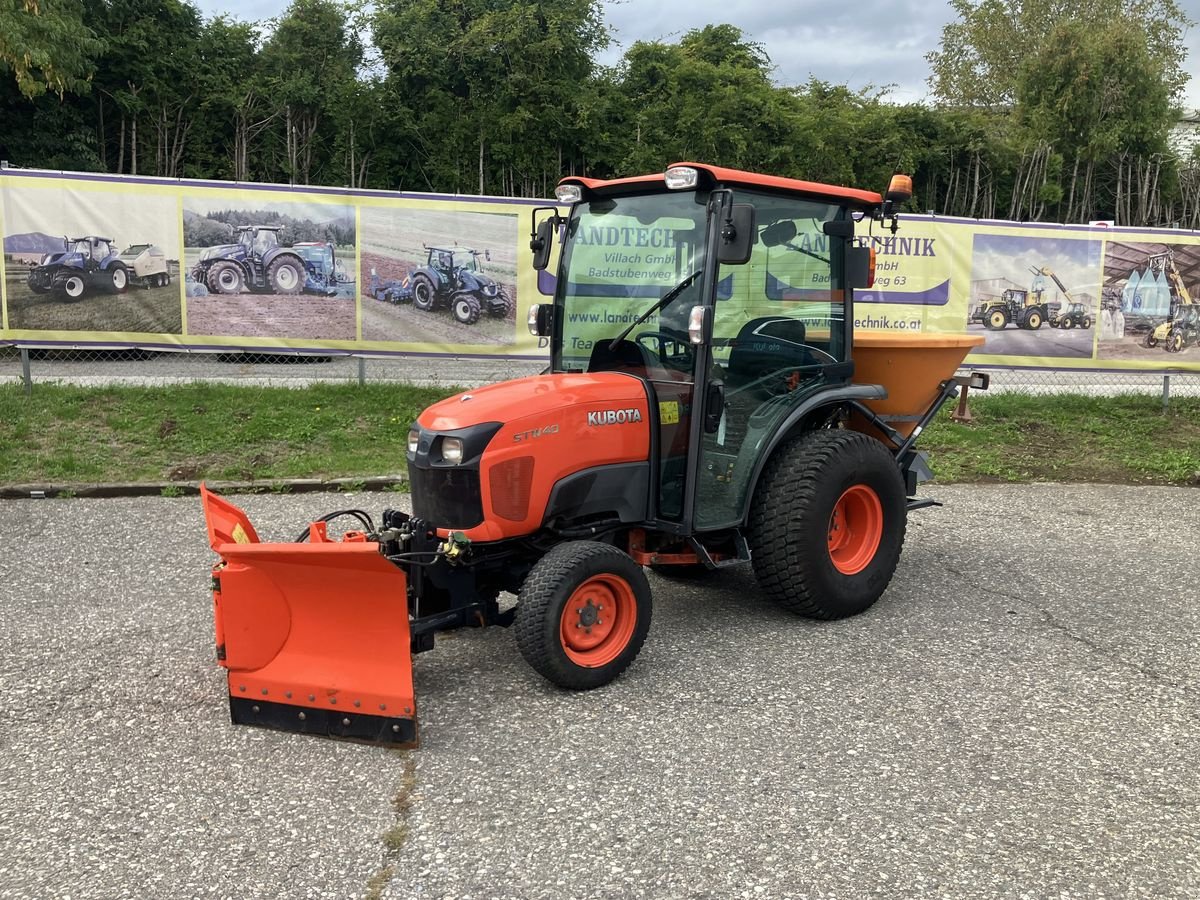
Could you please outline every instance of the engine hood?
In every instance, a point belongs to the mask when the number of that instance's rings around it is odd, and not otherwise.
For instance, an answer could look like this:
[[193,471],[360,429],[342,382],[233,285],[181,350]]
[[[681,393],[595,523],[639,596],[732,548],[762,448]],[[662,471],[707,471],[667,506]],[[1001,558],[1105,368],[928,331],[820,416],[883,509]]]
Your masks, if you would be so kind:
[[82,257],[79,253],[60,251],[61,252],[51,253],[42,265],[82,266]]
[[480,291],[495,285],[494,280],[488,276],[478,273],[462,271],[459,276],[461,289],[465,291]]
[[238,255],[242,249],[240,244],[227,244],[225,245],[216,245],[205,249],[201,254],[201,260],[231,257]]
[[458,394],[430,406],[419,416],[418,423],[422,428],[439,432],[450,431],[485,423],[511,423],[519,420],[544,418],[548,415],[566,412],[586,423],[587,413],[597,411],[597,407],[617,409],[639,408],[644,411],[647,405],[646,389],[638,378],[621,373],[604,372],[540,375],[494,384]]

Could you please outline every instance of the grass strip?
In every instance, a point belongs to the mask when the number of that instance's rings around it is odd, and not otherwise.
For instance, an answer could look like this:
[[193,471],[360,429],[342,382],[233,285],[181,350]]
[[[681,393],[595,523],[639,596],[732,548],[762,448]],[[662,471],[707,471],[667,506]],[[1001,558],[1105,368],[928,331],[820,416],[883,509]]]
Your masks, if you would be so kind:
[[[40,384],[28,398],[20,385],[0,385],[0,484],[47,483],[61,485],[120,482],[362,477],[404,474],[407,430],[422,408],[454,391],[392,384],[325,384],[293,389],[197,383],[177,386],[88,388]],[[1037,481],[1170,484],[1200,484],[1200,398],[1174,398],[1165,413],[1157,397],[1134,395],[1106,398],[1060,395],[999,394],[971,399],[976,423],[967,427],[949,421],[949,406],[923,434],[919,445],[928,451],[939,482],[1014,482]]]
[[411,425],[423,408],[455,391],[402,385],[315,385],[296,389],[196,383],[181,386],[84,388],[59,385],[38,385],[28,398],[18,385],[0,385],[0,483],[76,484],[145,481],[240,480],[405,474],[406,438]]

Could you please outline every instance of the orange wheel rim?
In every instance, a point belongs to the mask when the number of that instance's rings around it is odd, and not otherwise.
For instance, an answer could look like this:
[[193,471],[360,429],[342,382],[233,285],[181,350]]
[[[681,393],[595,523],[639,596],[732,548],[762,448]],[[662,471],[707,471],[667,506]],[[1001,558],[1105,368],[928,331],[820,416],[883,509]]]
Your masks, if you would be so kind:
[[878,496],[872,488],[859,484],[848,488],[839,498],[830,517],[828,535],[828,548],[831,560],[835,568],[844,575],[854,575],[866,568],[874,557],[882,540],[883,530],[883,515],[882,506]]
[[591,668],[604,666],[616,660],[628,645],[635,629],[637,618],[637,605],[633,589],[625,579],[615,575],[605,574],[591,577],[576,588],[564,606],[560,620],[560,639],[562,647],[569,660],[579,666]]

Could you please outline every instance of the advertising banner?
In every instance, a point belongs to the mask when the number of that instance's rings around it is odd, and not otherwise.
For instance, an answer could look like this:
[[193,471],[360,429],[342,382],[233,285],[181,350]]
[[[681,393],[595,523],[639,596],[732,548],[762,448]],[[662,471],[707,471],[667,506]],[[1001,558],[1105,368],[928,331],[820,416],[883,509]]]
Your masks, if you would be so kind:
[[289,350],[517,357],[542,355],[524,320],[538,287],[528,247],[534,201],[487,197],[460,197],[107,177],[4,170],[0,175],[0,231],[3,235],[2,342],[58,346],[129,346],[207,350]]
[[[533,271],[529,241],[533,209],[548,201],[61,174],[7,169],[0,172],[0,232],[3,236],[0,342],[72,347],[127,346],[205,350],[278,350],[503,357],[544,356],[545,350],[524,326],[529,307],[553,294],[554,277]],[[967,359],[972,365],[1120,370],[1200,370],[1200,232],[1018,223],[905,215],[896,233],[869,222],[859,223],[857,241],[876,250],[876,284],[855,294],[855,330],[981,333],[987,341]],[[675,244],[695,223],[643,223],[614,217],[577,244],[596,277],[571,286],[578,314],[592,316],[601,331],[622,320],[628,299],[659,295],[679,281],[687,250]],[[813,304],[829,286],[812,282],[821,268],[807,265],[805,252],[821,255],[824,236],[818,229],[797,235],[786,253],[757,247],[751,263],[718,284],[722,314],[738,316],[739,279],[763,279],[769,299]],[[628,284],[612,297],[614,280]]]

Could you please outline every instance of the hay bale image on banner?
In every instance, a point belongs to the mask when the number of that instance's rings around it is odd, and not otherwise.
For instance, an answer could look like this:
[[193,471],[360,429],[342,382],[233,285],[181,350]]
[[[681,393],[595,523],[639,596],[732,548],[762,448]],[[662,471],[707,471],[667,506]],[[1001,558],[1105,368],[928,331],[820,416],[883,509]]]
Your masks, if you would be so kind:
[[985,334],[986,342],[973,353],[1036,358],[1092,358],[1098,316],[1100,240],[985,233],[976,235],[973,242],[971,288],[966,327],[968,332]]
[[1110,241],[1106,244],[1098,357],[1107,360],[1144,360],[1166,365],[1200,361],[1200,243],[1175,243],[1128,241]]
[[262,192],[255,196],[224,197],[185,197],[183,217],[186,264],[187,334],[194,335],[342,340],[356,339],[354,258],[355,250],[355,212],[352,206],[339,204],[284,202]]
[[50,339],[61,333],[98,332],[113,335],[179,335],[182,331],[177,200],[173,196],[121,194],[78,187],[65,191],[58,187],[19,186],[4,189],[4,264],[9,329],[42,332]]
[[382,341],[439,346],[511,345],[514,341],[517,304],[516,249],[517,214],[382,207],[362,209],[361,295],[362,341]]

